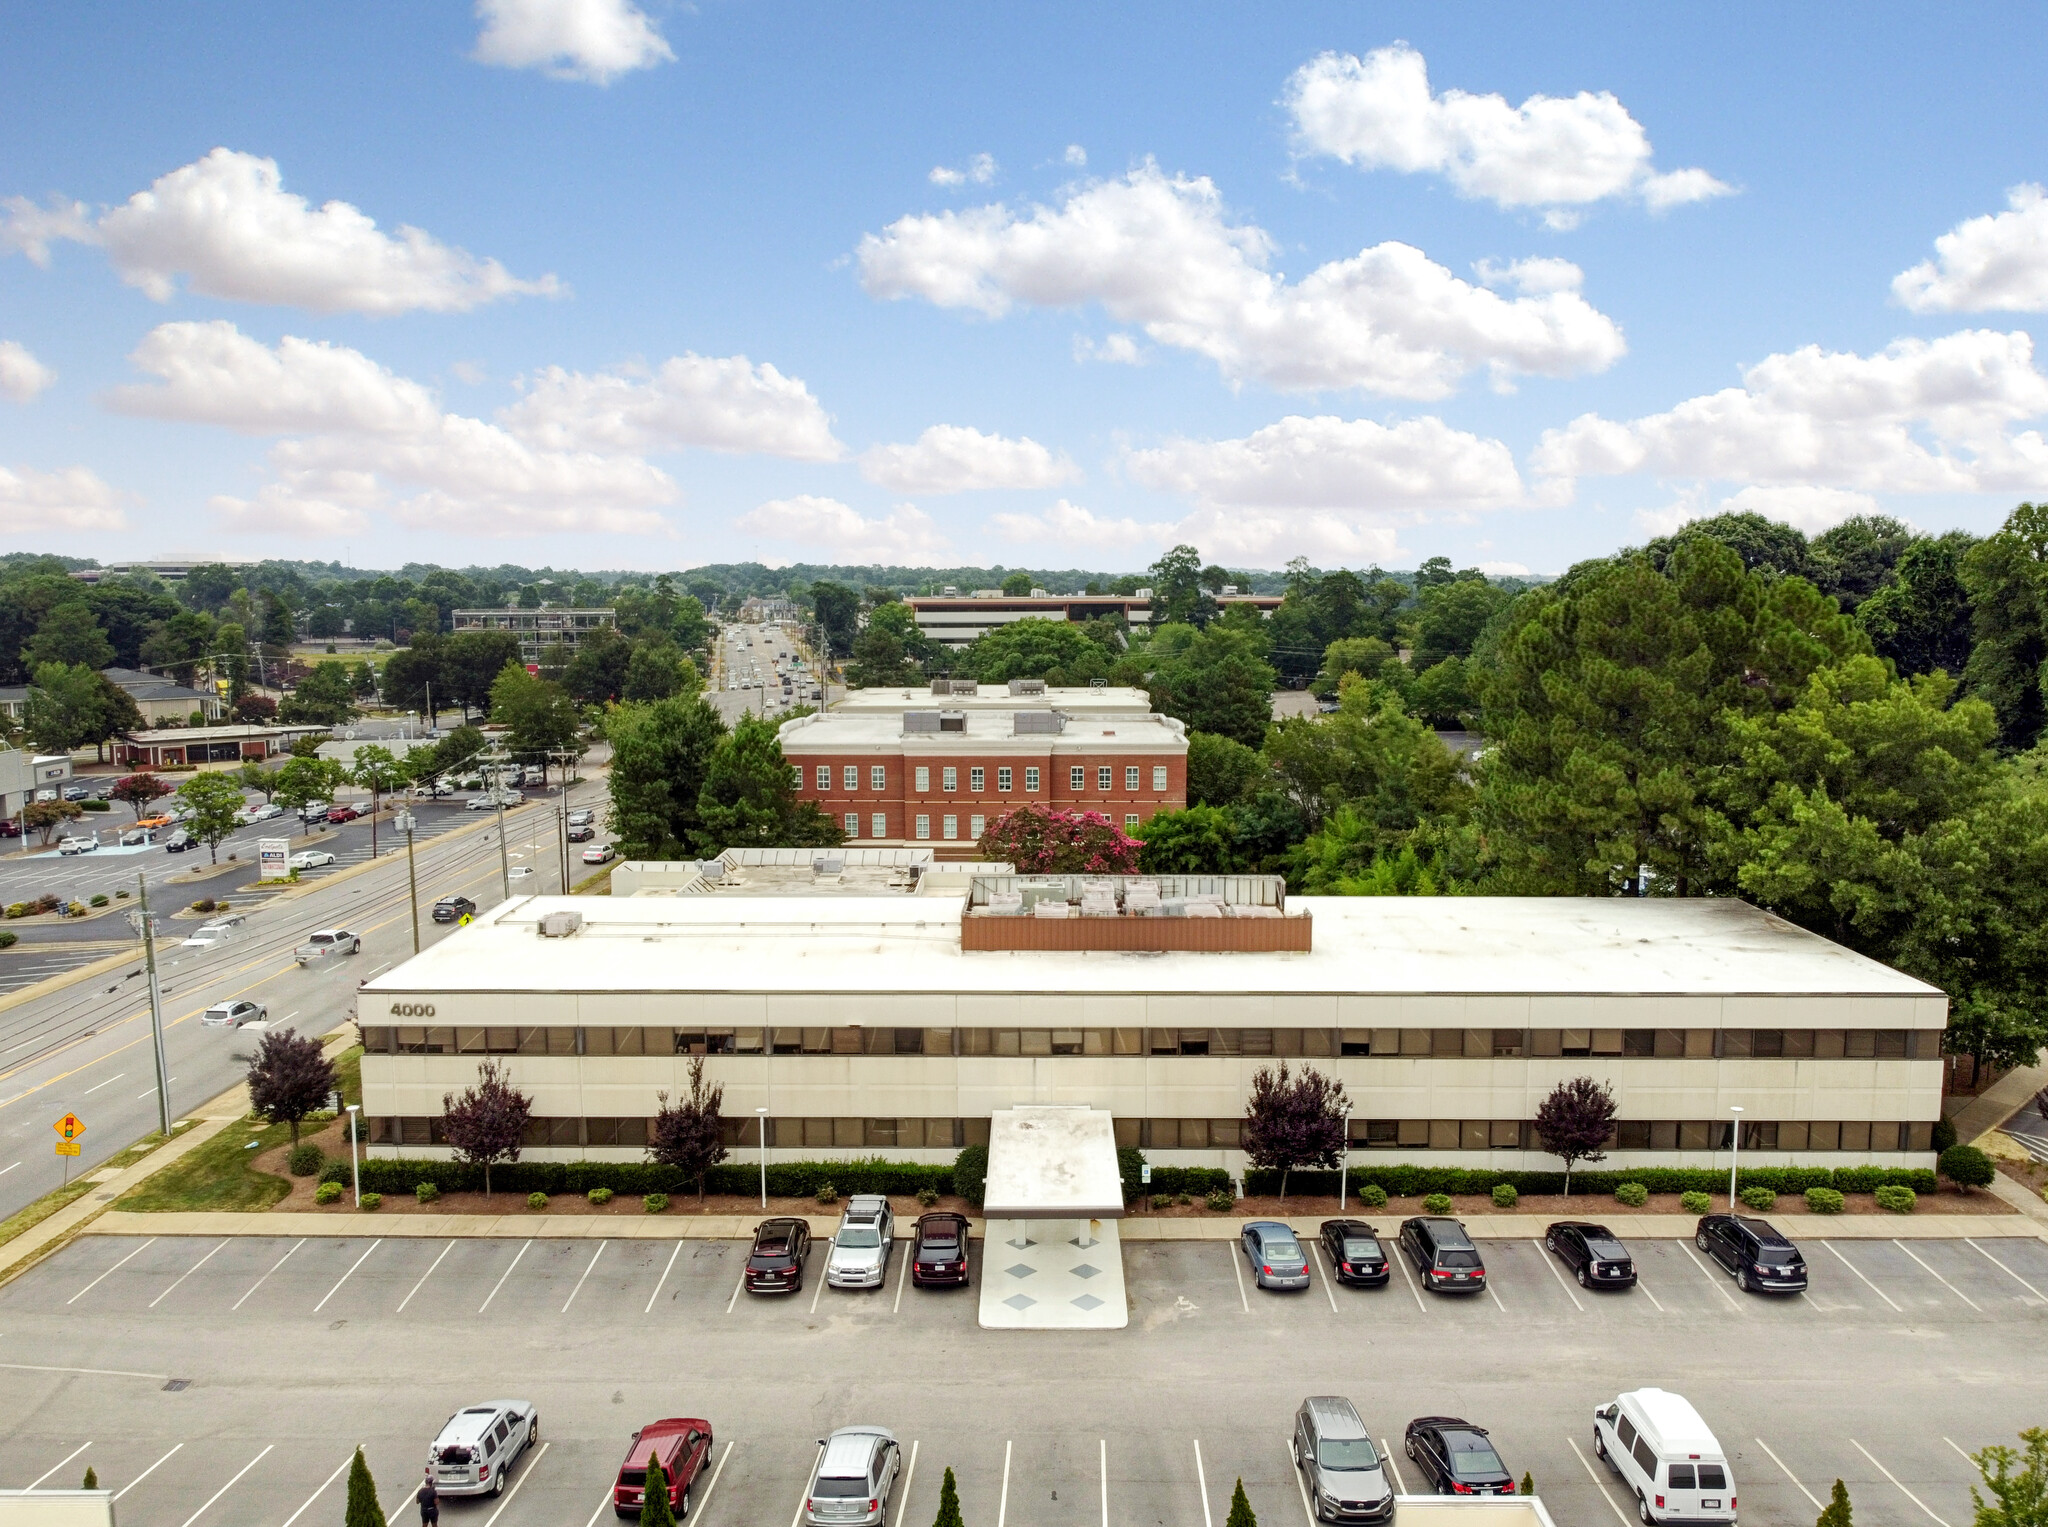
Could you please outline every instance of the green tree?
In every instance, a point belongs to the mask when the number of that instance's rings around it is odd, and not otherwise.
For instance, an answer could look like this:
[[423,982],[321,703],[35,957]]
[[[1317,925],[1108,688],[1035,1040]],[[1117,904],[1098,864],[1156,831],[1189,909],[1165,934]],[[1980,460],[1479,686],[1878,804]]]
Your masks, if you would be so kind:
[[90,1491],[99,1489],[99,1485],[95,1469],[89,1465],[81,1482],[81,1489]]
[[1325,718],[1289,717],[1272,725],[1264,753],[1281,786],[1315,827],[1340,806],[1350,804],[1373,826],[1377,846],[1392,847],[1432,816],[1462,814],[1471,800],[1471,790],[1460,771],[1459,761],[1426,726],[1405,712],[1398,693],[1385,685],[1353,680],[1341,691],[1338,712]]
[[852,661],[844,671],[848,685],[859,690],[913,685],[922,681],[922,674],[908,659],[903,643],[892,631],[872,624],[856,638],[852,648]]
[[1202,563],[1198,549],[1181,543],[1162,555],[1148,570],[1148,580],[1153,591],[1150,601],[1150,624],[1155,629],[1167,624],[1199,626],[1214,618],[1217,608],[1213,599],[1202,586],[1200,579]]
[[1767,578],[1777,576],[1810,577],[1814,570],[1809,545],[1803,533],[1791,526],[1751,512],[1721,514],[1688,523],[1673,535],[1650,542],[1645,551],[1653,565],[1661,569],[1678,548],[1688,542],[1709,541],[1734,551],[1747,570],[1763,573]]
[[1196,730],[1188,734],[1187,773],[1187,794],[1190,805],[1229,805],[1249,798],[1271,779],[1271,770],[1259,751],[1231,738]]
[[267,803],[271,801],[276,787],[276,772],[265,768],[258,760],[250,759],[244,761],[232,777],[242,789],[260,793]]
[[505,668],[520,662],[520,645],[514,633],[498,630],[461,631],[448,638],[443,649],[449,688],[448,700],[463,707],[465,721],[473,710],[488,713],[492,684]]
[[83,817],[83,808],[74,802],[59,800],[30,802],[22,808],[21,817],[25,831],[38,831],[41,835],[41,843],[47,847],[57,827]]
[[215,623],[210,616],[191,612],[179,612],[156,626],[140,648],[140,657],[153,668],[188,686],[194,684],[200,668],[206,666],[214,649]]
[[781,752],[776,724],[747,714],[716,746],[708,765],[698,799],[698,846],[708,855],[729,847],[806,847],[838,845],[844,832],[811,801],[797,799],[790,766]]
[[506,728],[505,747],[514,760],[541,765],[545,774],[552,753],[575,751],[579,727],[574,702],[559,684],[529,674],[518,665],[508,665],[493,683],[490,695],[492,720]]
[[296,624],[291,606],[274,590],[263,590],[263,643],[281,656],[296,640]]
[[1392,683],[1405,688],[1409,675],[1409,668],[1401,662],[1393,646],[1378,636],[1341,637],[1329,643],[1325,650],[1321,668],[1310,687],[1320,698],[1336,695],[1346,674]]
[[178,788],[178,799],[194,813],[183,825],[185,830],[208,846],[212,862],[218,863],[218,845],[240,825],[239,815],[245,804],[245,798],[236,782],[227,774],[209,771],[196,774]]
[[369,744],[357,748],[348,782],[371,791],[371,814],[373,818],[379,808],[382,795],[399,788],[405,783],[407,772],[399,759],[388,749],[378,744]]
[[1896,567],[1909,547],[1919,538],[1911,526],[1896,518],[1880,515],[1856,515],[1829,529],[1810,542],[1811,577],[1822,592],[1836,598],[1843,611],[1855,611],[1873,592],[1894,582]]
[[2023,1453],[2003,1445],[1991,1445],[1970,1457],[1979,1469],[1984,1488],[1970,1487],[1976,1513],[1973,1527],[2041,1527],[2048,1522],[2048,1430],[2029,1428],[2019,1433]]
[[1018,571],[1008,575],[1002,580],[1001,589],[1004,595],[1010,597],[1021,597],[1029,595],[1034,585],[1032,577],[1028,572]]
[[1464,658],[1451,656],[1416,675],[1407,689],[1407,705],[1411,713],[1430,727],[1454,730],[1465,727],[1479,708],[1473,685],[1473,671]]
[[2043,664],[2048,658],[2048,504],[2021,503],[1997,533],[1971,547],[1961,561],[1961,579],[1972,606],[1974,645],[1966,668],[1970,692],[1989,702],[1998,715],[2001,745],[2011,750],[2029,749],[2040,739],[2044,722]]
[[1851,1503],[1843,1481],[1838,1477],[1834,1482],[1829,1503],[1820,1513],[1816,1522],[1816,1527],[1853,1527]]
[[675,611],[666,635],[685,652],[708,648],[714,631],[706,615],[705,606],[696,596],[685,594],[675,601]]
[[1030,618],[996,626],[970,644],[959,656],[959,672],[982,683],[1001,684],[1017,678],[1038,678],[1056,686],[1080,686],[1108,677],[1114,655],[1079,626],[1062,620]]
[[1138,869],[1144,874],[1226,874],[1244,869],[1238,857],[1236,821],[1229,809],[1196,804],[1183,811],[1157,813],[1138,826],[1134,835],[1141,840]]
[[214,674],[228,681],[228,698],[231,703],[240,699],[246,690],[249,666],[247,649],[248,645],[245,627],[235,621],[223,621],[214,633]]
[[675,1527],[676,1520],[670,1496],[670,1486],[657,1454],[649,1452],[639,1521],[640,1527]]
[[106,738],[103,678],[95,669],[81,664],[47,661],[37,665],[24,708],[23,728],[34,749],[47,754],[68,754],[87,743]]
[[676,646],[666,640],[639,642],[632,649],[619,696],[625,702],[647,702],[671,698],[679,694],[696,694],[702,687],[697,667]]
[[375,1485],[361,1447],[357,1447],[351,1463],[348,1482],[345,1527],[387,1527],[385,1516],[378,1502]]
[[1272,692],[1278,680],[1272,668],[1258,655],[1248,635],[1225,627],[1200,632],[1181,624],[1157,630],[1145,651],[1155,666],[1146,684],[1153,708],[1184,721],[1192,729],[1227,737],[1251,747],[1263,741],[1272,716]]
[[1937,538],[1923,538],[1912,542],[1898,559],[1893,578],[1856,606],[1855,618],[1869,636],[1877,654],[1893,661],[1902,675],[1941,671],[1960,678],[1966,670],[1972,647],[1973,605],[1962,576],[1962,563],[1977,539],[1965,531],[1952,531]]
[[343,725],[357,716],[355,685],[346,664],[332,659],[319,662],[280,705],[277,719],[289,723],[310,723],[330,726]]
[[611,708],[604,721],[604,733],[612,748],[609,825],[620,854],[629,859],[680,859],[695,852],[703,825],[698,803],[714,753],[727,731],[715,708],[693,694],[643,705],[629,704]]
[[399,710],[417,712],[427,717],[429,726],[436,724],[439,710],[456,703],[447,671],[447,639],[431,632],[416,633],[410,645],[389,655],[381,675],[385,703]]
[[610,627],[601,627],[588,634],[578,646],[564,669],[561,682],[570,695],[579,702],[594,705],[615,702],[623,696],[634,647],[629,640]]
[[1470,657],[1488,623],[1514,602],[1515,594],[1478,578],[1437,585],[1422,591],[1417,618],[1417,638],[1410,665],[1418,674],[1449,658]]
[[[1257,1519],[1249,1502],[1240,1476],[1236,1483],[1225,1527],[1257,1527]],[[356,1527],[352,1522],[349,1527]]]
[[50,610],[37,624],[34,636],[23,649],[23,658],[32,671],[49,664],[81,665],[95,671],[111,665],[115,659],[115,651],[89,606],[82,601],[61,604]]
[[956,1481],[953,1469],[949,1465],[944,1473],[938,1510],[933,1527],[964,1527],[959,1501]]
[[859,597],[853,588],[831,581],[819,581],[811,585],[810,597],[828,652],[835,657],[850,656],[856,633]]
[[272,800],[289,810],[299,810],[312,801],[331,799],[333,792],[342,783],[346,771],[338,761],[314,757],[295,757],[273,774]]

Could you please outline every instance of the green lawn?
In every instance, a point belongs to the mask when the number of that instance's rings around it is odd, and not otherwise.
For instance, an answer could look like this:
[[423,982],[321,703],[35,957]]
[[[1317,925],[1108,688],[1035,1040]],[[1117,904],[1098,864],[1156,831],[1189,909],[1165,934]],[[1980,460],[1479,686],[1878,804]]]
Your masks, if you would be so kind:
[[[15,1238],[77,1199],[97,1185],[75,1177],[69,1184],[36,1200],[0,1223],[0,1245]],[[162,1142],[163,1136],[153,1131],[93,1171],[109,1166],[123,1168],[135,1163]],[[174,1125],[174,1134],[181,1133],[187,1125]]]
[[251,1171],[248,1162],[268,1148],[289,1141],[289,1125],[265,1125],[259,1120],[238,1120],[212,1139],[131,1189],[111,1207],[136,1212],[218,1211],[251,1212],[265,1210],[290,1193],[290,1184],[286,1178]]

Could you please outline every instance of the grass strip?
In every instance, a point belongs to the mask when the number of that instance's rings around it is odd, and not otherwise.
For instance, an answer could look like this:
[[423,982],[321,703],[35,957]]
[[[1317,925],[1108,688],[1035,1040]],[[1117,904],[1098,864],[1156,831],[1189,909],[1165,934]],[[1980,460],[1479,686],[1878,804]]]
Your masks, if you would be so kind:
[[[89,1173],[75,1178],[69,1183],[40,1197],[4,1220],[0,1220],[0,1246],[9,1242],[100,1185],[90,1181]],[[153,1131],[91,1171],[98,1172],[108,1168],[123,1169],[136,1163],[163,1142],[164,1136]],[[173,1138],[192,1126],[195,1121],[186,1120],[173,1125]]]
[[251,1170],[249,1163],[264,1151],[290,1139],[290,1127],[284,1124],[266,1125],[259,1118],[238,1120],[208,1141],[135,1186],[113,1204],[116,1209],[139,1212],[253,1212],[265,1210],[290,1193],[288,1179]]

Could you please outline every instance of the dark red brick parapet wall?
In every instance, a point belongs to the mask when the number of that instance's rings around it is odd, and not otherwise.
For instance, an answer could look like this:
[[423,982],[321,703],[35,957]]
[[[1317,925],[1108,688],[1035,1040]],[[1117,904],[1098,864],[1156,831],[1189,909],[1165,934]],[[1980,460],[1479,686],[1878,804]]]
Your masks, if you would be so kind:
[[1012,951],[1066,951],[1309,952],[1312,945],[1312,919],[1306,913],[1273,918],[1070,917],[1063,919],[989,915],[972,911],[962,917],[962,950],[969,952]]

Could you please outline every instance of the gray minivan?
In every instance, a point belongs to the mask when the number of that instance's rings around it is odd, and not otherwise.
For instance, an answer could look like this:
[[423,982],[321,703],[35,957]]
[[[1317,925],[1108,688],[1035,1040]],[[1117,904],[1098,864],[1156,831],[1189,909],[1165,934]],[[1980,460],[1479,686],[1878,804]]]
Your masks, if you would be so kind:
[[1315,1518],[1318,1522],[1381,1523],[1392,1520],[1395,1498],[1368,1430],[1351,1402],[1345,1397],[1317,1396],[1306,1399],[1298,1409],[1293,1442],[1294,1457],[1312,1499]]

